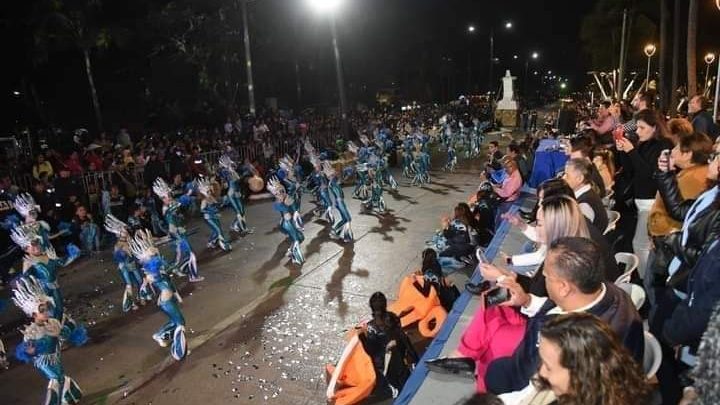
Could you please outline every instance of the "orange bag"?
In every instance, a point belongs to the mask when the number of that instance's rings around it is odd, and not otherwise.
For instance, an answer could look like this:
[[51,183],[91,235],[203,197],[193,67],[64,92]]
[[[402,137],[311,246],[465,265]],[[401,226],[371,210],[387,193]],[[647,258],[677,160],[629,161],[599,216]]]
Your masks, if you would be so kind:
[[346,346],[341,357],[336,366],[329,365],[325,368],[331,377],[326,392],[326,397],[329,402],[336,405],[347,405],[356,404],[361,402],[370,395],[375,386],[376,377],[371,358],[365,351],[357,335],[354,335]]

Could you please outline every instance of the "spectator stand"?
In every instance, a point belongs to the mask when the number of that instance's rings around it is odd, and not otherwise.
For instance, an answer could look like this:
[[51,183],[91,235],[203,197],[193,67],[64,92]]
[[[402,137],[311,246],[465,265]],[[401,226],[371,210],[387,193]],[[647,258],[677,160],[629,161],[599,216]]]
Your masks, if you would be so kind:
[[[476,390],[475,380],[464,377],[434,373],[430,373],[424,362],[442,356],[450,356],[457,347],[463,333],[472,320],[480,305],[480,300],[465,291],[461,295],[457,300],[438,334],[428,347],[394,404],[398,405],[413,404],[449,404],[460,403],[474,394]],[[521,252],[527,240],[519,230],[511,227],[509,223],[503,221],[485,252],[486,256],[495,264],[501,266],[506,266],[498,252],[502,251],[508,253]],[[531,210],[535,203],[535,193],[526,187],[515,205],[510,208],[509,213],[517,212],[521,207],[525,210]],[[477,267],[471,278],[470,282],[477,283],[482,281],[482,277]],[[537,269],[524,267],[512,269],[520,273],[529,273]]]

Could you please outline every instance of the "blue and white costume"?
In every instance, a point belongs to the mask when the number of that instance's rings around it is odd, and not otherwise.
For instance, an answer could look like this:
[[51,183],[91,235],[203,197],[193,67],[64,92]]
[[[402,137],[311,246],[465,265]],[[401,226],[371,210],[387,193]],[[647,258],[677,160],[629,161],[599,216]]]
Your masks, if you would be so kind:
[[449,172],[454,172],[458,162],[456,150],[452,144],[448,147],[447,161],[444,170],[451,171]]
[[168,228],[168,232],[175,244],[176,248],[176,255],[175,266],[181,271],[186,271],[190,282],[197,282],[201,281],[205,278],[198,275],[197,260],[195,255],[188,240],[185,228],[180,223],[180,218],[179,209],[183,206],[188,206],[192,204],[191,198],[187,195],[181,195],[177,200],[171,196],[172,190],[162,178],[158,177],[153,184],[153,190],[163,202],[163,212]]
[[315,196],[317,206],[314,213],[331,224],[335,222],[333,211],[333,206],[328,187],[329,183],[328,179],[323,171],[323,166],[319,157],[315,154],[315,150],[309,142],[306,142],[305,149],[313,166],[313,173],[309,176],[308,183],[313,187],[312,191]]
[[297,228],[302,231],[304,230],[304,226],[301,214],[300,214],[302,191],[302,186],[297,176],[294,162],[287,156],[280,159],[279,162],[280,169],[278,172],[278,177],[282,183],[287,194],[287,195],[291,197],[293,202],[288,208],[292,216],[292,220]]
[[403,176],[410,178],[414,177],[414,173],[415,173],[413,165],[413,143],[412,138],[408,136],[403,142]]
[[166,263],[154,245],[151,233],[147,230],[136,231],[134,238],[130,242],[130,248],[134,256],[140,261],[145,277],[152,285],[158,296],[157,304],[163,313],[167,316],[168,320],[152,337],[162,348],[170,345],[172,358],[179,361],[183,359],[187,353],[187,343],[185,333],[185,320],[179,305],[183,301],[166,272]]
[[243,236],[253,232],[248,228],[245,217],[246,210],[240,185],[240,177],[235,168],[235,163],[227,155],[223,155],[219,160],[220,171],[219,172],[221,177],[228,185],[227,198],[230,205],[235,213],[235,218],[231,225],[231,230],[240,234]]
[[60,321],[51,317],[47,317],[47,312],[52,310],[55,305],[52,298],[46,295],[43,287],[39,281],[32,277],[19,279],[16,287],[13,291],[13,302],[34,321],[22,330],[23,340],[16,348],[15,355],[19,360],[27,363],[32,362],[36,369],[49,381],[44,402],[45,405],[59,405],[78,404],[83,394],[78,384],[70,377],[65,374],[61,357],[61,337],[63,333],[63,327]]
[[[28,229],[37,235],[41,237],[41,242],[43,250],[52,248],[50,232],[50,226],[47,222],[37,219],[41,208],[35,202],[33,198],[30,194],[24,193],[16,197],[13,204],[16,211],[22,216],[24,220],[22,224],[18,224],[18,226]],[[64,260],[64,265],[68,265],[77,259],[81,253],[79,247],[72,243],[68,243],[65,247],[67,256]],[[64,230],[52,237],[58,236],[68,230]]]
[[267,190],[274,195],[276,199],[272,207],[280,213],[281,219],[280,225],[281,231],[287,235],[291,242],[291,245],[287,252],[287,254],[295,264],[302,264],[304,261],[304,257],[300,248],[300,244],[304,241],[304,235],[302,229],[298,228],[295,221],[293,221],[293,217],[291,209],[294,203],[293,198],[286,193],[285,189],[278,179],[274,177],[268,180]]
[[86,334],[83,326],[76,323],[64,310],[63,296],[58,281],[58,273],[63,264],[57,257],[52,247],[43,250],[41,238],[30,229],[17,227],[10,233],[13,241],[27,253],[23,261],[23,270],[22,279],[33,278],[37,284],[43,288],[44,294],[53,299],[53,305],[49,312],[49,316],[59,321],[63,329],[60,338],[63,342],[75,340],[84,342],[84,338],[78,336]]
[[374,169],[370,169],[368,172],[368,175],[371,182],[370,191],[371,191],[370,198],[362,203],[366,208],[370,209],[375,212],[380,213],[385,213],[386,209],[386,205],[383,196],[383,189],[380,183],[377,178],[376,173]]
[[338,221],[334,223],[331,232],[331,237],[342,238],[344,242],[350,242],[354,239],[351,224],[352,219],[344,200],[344,193],[338,181],[337,174],[332,166],[329,162],[325,161],[323,164],[323,172],[328,181],[328,187],[329,193],[332,197],[334,207],[337,211],[339,215]]
[[206,178],[201,178],[196,180],[197,188],[202,197],[200,208],[204,220],[210,228],[210,234],[208,244],[208,248],[214,248],[219,245],[222,250],[227,251],[233,250],[230,242],[225,236],[222,230],[219,213],[220,203],[216,198],[213,191],[213,186],[210,180]]
[[125,286],[122,302],[122,308],[124,312],[138,309],[138,303],[143,304],[153,297],[143,285],[143,278],[141,273],[130,250],[128,225],[119,220],[111,214],[108,214],[105,219],[105,229],[109,232],[113,233],[117,238],[113,253],[113,260],[117,263],[119,275]]
[[412,182],[412,185],[420,185],[430,183],[429,168],[429,155],[424,149],[423,145],[419,142],[415,142],[416,151],[414,155],[414,159],[413,163],[415,168],[415,175]]

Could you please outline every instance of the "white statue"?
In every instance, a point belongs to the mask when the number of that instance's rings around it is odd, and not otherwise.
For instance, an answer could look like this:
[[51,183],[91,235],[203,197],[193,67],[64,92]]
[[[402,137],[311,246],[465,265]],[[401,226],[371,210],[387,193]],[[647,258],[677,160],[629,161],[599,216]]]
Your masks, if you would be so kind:
[[518,108],[517,102],[514,97],[513,82],[516,78],[515,76],[511,76],[510,71],[506,69],[506,75],[502,78],[503,84],[503,96],[501,100],[497,103],[497,109],[502,110],[517,110]]

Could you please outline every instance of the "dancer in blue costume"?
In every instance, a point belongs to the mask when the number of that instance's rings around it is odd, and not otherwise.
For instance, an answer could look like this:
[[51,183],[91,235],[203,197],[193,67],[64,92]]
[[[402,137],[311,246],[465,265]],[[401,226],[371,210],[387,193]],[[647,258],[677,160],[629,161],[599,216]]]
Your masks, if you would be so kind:
[[414,177],[414,169],[412,164],[413,160],[413,141],[411,136],[407,136],[403,142],[403,176],[410,178]]
[[455,149],[453,145],[451,144],[448,149],[447,161],[444,170],[452,172],[454,172],[457,165],[457,154]]
[[231,251],[232,247],[229,241],[225,236],[222,230],[219,213],[220,203],[216,197],[212,182],[206,178],[199,178],[196,181],[198,191],[202,197],[200,208],[203,218],[211,230],[208,242],[208,248],[214,248],[218,246],[224,251]]
[[313,166],[313,170],[308,183],[312,185],[317,207],[314,213],[331,224],[335,223],[332,200],[328,188],[328,183],[329,181],[323,170],[323,164],[318,156],[313,152],[315,152],[311,145],[309,150],[308,145],[306,143],[306,150],[308,153],[310,161]]
[[300,212],[302,191],[302,186],[297,176],[295,168],[295,162],[287,156],[279,160],[280,169],[278,172],[278,177],[282,183],[288,196],[292,197],[293,203],[288,207],[295,225],[299,230],[304,231],[304,225]]
[[[62,235],[68,233],[67,229],[61,231],[53,235],[50,235],[51,226],[46,222],[38,219],[41,208],[36,203],[30,194],[24,193],[17,196],[14,201],[14,208],[23,218],[23,223],[17,225],[22,227],[31,229],[33,233],[41,237],[42,248],[47,249],[52,248],[51,239]],[[67,256],[64,260],[64,265],[68,265],[77,259],[81,253],[79,247],[72,243],[68,243],[65,247]]]
[[368,175],[371,182],[371,187],[370,185],[371,193],[370,198],[362,203],[365,207],[375,212],[380,213],[385,213],[386,209],[386,205],[383,196],[383,191],[382,187],[377,179],[376,173],[374,169],[368,170]]
[[280,214],[281,218],[280,227],[282,232],[286,234],[291,241],[291,245],[287,252],[287,254],[295,264],[302,264],[304,261],[304,257],[300,248],[300,244],[304,241],[304,235],[302,229],[298,228],[292,217],[291,208],[294,203],[293,198],[286,191],[284,187],[278,179],[274,177],[268,180],[267,188],[269,192],[275,196],[276,200],[273,205],[274,209]]
[[53,298],[45,294],[45,290],[41,282],[31,276],[19,280],[13,292],[13,301],[26,315],[32,319],[32,323],[28,325],[22,330],[23,340],[16,348],[15,355],[21,361],[28,363],[32,362],[36,369],[49,381],[43,405],[59,405],[78,404],[83,394],[78,384],[70,377],[65,374],[61,356],[61,337],[63,333],[63,327],[60,321],[51,316],[55,306]]
[[347,145],[349,151],[356,156],[356,161],[355,170],[356,176],[356,184],[353,193],[353,198],[359,199],[363,201],[367,200],[370,196],[370,191],[368,173],[369,168],[366,162],[367,154],[363,152],[363,154],[360,153],[360,149],[350,140]]
[[85,328],[74,321],[64,310],[63,296],[58,283],[58,277],[59,269],[63,266],[63,262],[58,259],[52,246],[43,250],[42,243],[42,238],[30,228],[16,227],[11,233],[11,239],[26,252],[23,262],[23,271],[22,278],[34,278],[42,287],[45,294],[53,299],[53,306],[48,315],[60,322],[63,330],[60,338],[62,342],[70,341],[85,342]]
[[243,199],[240,183],[240,177],[236,170],[236,164],[227,155],[223,155],[219,160],[220,174],[221,178],[228,184],[227,198],[235,214],[235,218],[231,225],[231,230],[238,233],[243,236],[254,232],[248,228],[245,217],[246,213],[246,208]]
[[167,316],[168,320],[152,337],[161,347],[171,346],[171,354],[174,359],[179,361],[183,359],[187,352],[187,343],[185,333],[185,320],[179,305],[182,300],[174,285],[166,273],[166,265],[165,261],[154,244],[152,234],[147,230],[138,230],[130,242],[131,251],[141,264],[146,280],[151,283],[158,296],[157,304],[163,313]]
[[128,225],[118,219],[111,214],[108,214],[105,219],[105,229],[117,237],[117,241],[114,247],[113,258],[118,266],[118,271],[122,280],[125,285],[122,302],[122,308],[124,312],[138,309],[138,304],[145,305],[146,301],[152,298],[152,295],[144,288],[142,275],[130,250]]
[[158,177],[153,184],[153,190],[158,197],[163,201],[163,212],[168,228],[168,232],[176,247],[176,255],[175,266],[180,272],[187,271],[188,278],[190,282],[198,282],[204,280],[204,277],[198,275],[197,260],[187,237],[186,230],[180,223],[180,213],[178,212],[181,207],[190,205],[192,201],[190,197],[186,194],[180,196],[177,200],[172,197],[172,190],[162,178]]
[[337,173],[329,162],[325,161],[323,164],[323,171],[329,183],[328,188],[334,202],[333,204],[339,215],[339,219],[334,223],[330,235],[334,238],[340,238],[345,242],[352,242],[354,237],[351,226],[351,221],[352,219],[344,200],[344,194],[337,177]]
[[412,181],[412,185],[420,185],[425,184],[430,182],[428,160],[426,159],[427,153],[423,151],[423,147],[420,142],[416,141],[415,144],[416,150],[414,154],[414,159],[413,164],[414,164],[416,173]]

